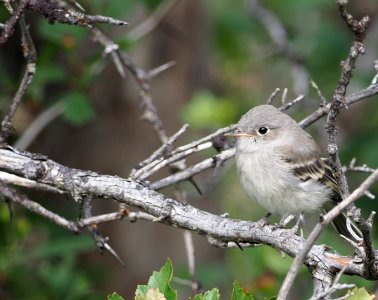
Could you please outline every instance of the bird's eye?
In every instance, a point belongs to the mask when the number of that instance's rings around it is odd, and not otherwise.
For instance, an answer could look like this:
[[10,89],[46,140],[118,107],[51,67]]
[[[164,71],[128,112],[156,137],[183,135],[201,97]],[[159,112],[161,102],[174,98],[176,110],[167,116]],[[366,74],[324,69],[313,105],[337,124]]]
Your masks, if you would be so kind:
[[268,132],[268,128],[264,126],[263,126],[259,128],[258,131],[259,134],[264,135]]

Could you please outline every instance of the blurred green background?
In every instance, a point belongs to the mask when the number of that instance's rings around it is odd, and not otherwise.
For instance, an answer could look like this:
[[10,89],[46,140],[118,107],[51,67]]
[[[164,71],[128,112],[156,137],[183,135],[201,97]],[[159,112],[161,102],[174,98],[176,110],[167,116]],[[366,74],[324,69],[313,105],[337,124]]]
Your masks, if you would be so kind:
[[[177,144],[183,144],[235,122],[252,106],[265,103],[275,88],[288,89],[287,99],[292,100],[303,92],[306,99],[288,112],[298,121],[319,106],[320,100],[315,90],[308,85],[308,79],[314,80],[326,98],[330,100],[340,73],[340,61],[347,56],[352,39],[350,33],[339,17],[334,1],[307,0],[261,1],[262,5],[281,22],[286,31],[288,44],[284,52],[274,44],[267,30],[247,1],[215,0],[202,1],[116,0],[80,1],[88,14],[99,14],[127,20],[131,25],[120,28],[104,25],[98,26],[110,37],[142,68],[151,69],[169,61],[176,61],[176,65],[152,81],[151,90],[153,100],[169,134],[174,134],[186,121],[191,127]],[[16,143],[35,119],[59,103],[63,109],[26,149],[40,152],[67,166],[127,177],[131,169],[158,147],[159,143],[149,124],[141,122],[137,86],[129,73],[123,81],[108,56],[103,57],[103,49],[92,41],[87,29],[59,24],[50,24],[36,13],[28,13],[26,17],[38,52],[36,75],[19,108],[15,120],[16,134],[9,142]],[[103,299],[114,290],[128,299],[132,299],[137,284],[145,284],[153,270],[159,269],[168,256],[172,259],[176,277],[189,279],[182,230],[140,221],[136,223],[114,223],[100,226],[100,230],[110,237],[110,243],[126,263],[123,269],[107,252],[102,256],[87,232],[75,236],[17,206],[12,206],[12,216],[6,204],[2,202],[0,209],[0,299]],[[237,249],[227,250],[213,248],[201,237],[194,236],[198,279],[205,289],[219,287],[224,298],[228,297],[235,279],[260,298],[275,296],[292,260],[266,245],[241,251]],[[182,185],[187,191],[191,205],[216,213],[230,212],[230,217],[251,220],[260,219],[266,213],[247,197],[238,182],[233,161],[225,165],[219,177],[214,178],[211,170],[195,178],[205,195],[200,197],[188,183]],[[358,162],[376,168],[378,163],[378,100],[377,96],[352,106],[339,116],[339,145],[342,162],[347,165],[355,156]],[[368,86],[375,74],[373,63],[378,56],[378,3],[374,0],[350,1],[349,11],[359,18],[368,13],[373,21],[365,44],[366,54],[359,58],[347,95]],[[20,33],[16,32],[0,50],[0,110],[4,113],[18,86],[25,64],[20,48]],[[48,208],[75,220],[78,216],[78,208],[71,199],[34,191],[30,196]],[[292,300],[311,296],[311,277],[304,268],[295,285]],[[164,6],[174,4],[154,30],[141,35],[138,26]],[[339,253],[351,254],[352,249],[330,228],[317,243],[328,243]],[[324,130],[324,119],[308,128],[324,150],[327,142]],[[116,205],[99,198],[95,204],[95,213],[115,211]],[[367,215],[378,206],[375,201],[363,197],[357,204]],[[353,282],[374,292],[378,284],[345,276],[344,281]],[[351,190],[365,178],[366,174],[347,173]],[[175,283],[182,298],[191,295],[190,288]],[[10,16],[0,4],[0,22],[4,23]],[[298,83],[298,65],[309,77]],[[189,159],[190,164],[200,160],[214,151]],[[317,219],[315,215],[306,225],[305,235]],[[163,193],[174,196],[172,188]],[[274,103],[280,105],[281,92]],[[377,186],[370,191],[378,193]]]

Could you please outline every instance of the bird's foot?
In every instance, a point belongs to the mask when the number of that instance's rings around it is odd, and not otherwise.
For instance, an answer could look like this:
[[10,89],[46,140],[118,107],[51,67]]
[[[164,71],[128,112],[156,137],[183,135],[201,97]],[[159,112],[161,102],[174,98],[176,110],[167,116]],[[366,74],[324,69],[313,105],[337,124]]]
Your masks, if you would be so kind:
[[269,223],[268,219],[271,215],[271,213],[267,213],[265,216],[258,221],[257,222],[262,225],[260,226],[263,227],[267,225],[269,225]]
[[[302,228],[304,223],[304,215],[301,213],[298,217],[296,222],[294,226],[289,230],[287,239],[289,239],[293,237],[294,235],[299,233],[299,234],[303,239],[303,232]],[[290,220],[291,221],[293,218]],[[294,217],[295,219],[295,216]]]

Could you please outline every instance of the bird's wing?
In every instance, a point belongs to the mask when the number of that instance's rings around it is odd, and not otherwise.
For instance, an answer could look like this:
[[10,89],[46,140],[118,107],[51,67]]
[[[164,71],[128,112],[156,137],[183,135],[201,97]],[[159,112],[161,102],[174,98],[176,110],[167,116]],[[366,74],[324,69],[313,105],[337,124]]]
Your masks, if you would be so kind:
[[341,200],[341,192],[339,186],[337,182],[332,168],[328,165],[324,159],[320,158],[316,158],[311,161],[307,161],[306,163],[299,163],[293,164],[293,171],[296,176],[302,181],[315,180],[320,182],[329,187],[333,191],[332,195],[332,199],[338,202]]
[[310,135],[307,136],[308,139],[305,147],[299,144],[292,148],[290,152],[285,152],[284,160],[291,164],[292,172],[302,181],[314,180],[318,181],[329,187],[333,191],[332,196],[332,200],[337,202],[341,201],[342,197],[341,191],[335,177],[333,170],[329,165],[325,159],[320,158],[320,151],[317,145]]

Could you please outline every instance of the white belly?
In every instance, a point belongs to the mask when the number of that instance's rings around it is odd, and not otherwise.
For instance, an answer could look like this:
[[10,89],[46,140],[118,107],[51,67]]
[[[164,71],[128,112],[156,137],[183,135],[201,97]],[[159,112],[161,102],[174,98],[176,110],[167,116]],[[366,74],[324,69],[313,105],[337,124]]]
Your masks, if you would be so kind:
[[238,174],[242,185],[249,196],[254,199],[269,212],[283,216],[289,214],[297,214],[309,211],[313,211],[321,207],[325,201],[329,199],[330,190],[325,186],[316,182],[311,180],[304,182],[298,179],[289,169],[290,165],[284,161],[277,162],[278,157],[273,159],[272,154],[260,151],[252,153],[237,153],[236,157],[236,161],[238,169]]

